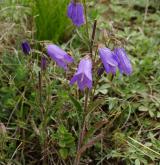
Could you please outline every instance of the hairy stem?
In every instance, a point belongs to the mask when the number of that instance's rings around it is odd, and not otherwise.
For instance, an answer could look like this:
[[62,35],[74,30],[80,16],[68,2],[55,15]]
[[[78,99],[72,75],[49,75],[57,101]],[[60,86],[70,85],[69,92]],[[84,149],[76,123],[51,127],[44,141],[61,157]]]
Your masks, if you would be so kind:
[[86,33],[88,37],[88,42],[89,40],[90,37],[89,36],[89,29],[88,22],[87,13],[87,9],[86,0],[83,0],[84,8],[85,15],[86,23]]
[[85,127],[86,129],[86,113],[87,115],[86,111],[87,113],[88,102],[89,94],[89,90],[87,89],[85,93],[84,109],[84,115],[83,120],[82,129],[79,136],[78,142],[77,153],[74,163],[74,165],[79,165],[80,160],[81,156],[81,154],[79,154],[79,151],[82,145],[83,141],[86,131]]
[[96,32],[97,20],[94,20],[93,28],[92,33],[90,47],[90,49],[91,59],[93,55],[93,47],[95,35]]

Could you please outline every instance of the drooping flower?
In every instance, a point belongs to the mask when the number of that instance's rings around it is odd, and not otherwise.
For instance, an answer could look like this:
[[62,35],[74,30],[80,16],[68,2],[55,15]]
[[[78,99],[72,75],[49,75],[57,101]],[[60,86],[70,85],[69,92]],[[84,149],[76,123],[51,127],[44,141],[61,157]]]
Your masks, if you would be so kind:
[[103,66],[102,66],[98,69],[97,73],[99,77],[103,74],[105,70]]
[[116,68],[118,64],[114,58],[113,52],[109,49],[104,47],[103,48],[99,48],[99,54],[105,69],[106,73],[110,73],[115,74],[116,72]]
[[30,54],[31,49],[29,43],[27,41],[23,41],[21,45],[23,52],[23,53],[27,55]]
[[90,90],[92,87],[92,62],[90,57],[87,56],[82,59],[81,60],[78,67],[77,71],[71,80],[70,83],[72,86],[76,81],[80,90],[84,90],[87,86]]
[[79,2],[74,2],[74,0],[72,0],[68,6],[67,13],[68,17],[72,20],[73,24],[77,26],[78,27],[84,24],[85,22],[84,9],[83,4],[82,4]]
[[41,61],[41,70],[46,70],[47,65],[47,61],[45,56],[42,56]]
[[121,73],[123,74],[123,73],[127,75],[130,75],[132,72],[132,66],[130,61],[124,49],[125,48],[115,48],[114,51],[114,57],[116,60],[118,64],[118,67]]
[[61,67],[66,70],[67,68],[67,64],[72,63],[74,61],[72,57],[69,55],[63,50],[56,45],[55,44],[51,44],[47,46],[47,52],[50,57]]

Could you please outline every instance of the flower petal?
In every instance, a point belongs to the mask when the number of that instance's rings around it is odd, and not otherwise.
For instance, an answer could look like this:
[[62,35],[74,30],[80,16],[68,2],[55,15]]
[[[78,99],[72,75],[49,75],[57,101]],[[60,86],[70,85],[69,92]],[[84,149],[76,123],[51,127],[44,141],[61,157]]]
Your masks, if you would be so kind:
[[84,90],[85,87],[88,87],[90,90],[92,87],[92,62],[90,58],[88,57],[86,57],[82,59],[81,60],[80,62],[76,73],[73,77],[70,82],[71,85],[75,83],[77,81],[78,86],[80,90]]
[[78,27],[84,24],[85,23],[84,10],[83,5],[81,3],[77,2],[70,2],[70,4],[68,6],[67,13],[68,17],[72,20],[73,24],[77,26]]
[[113,53],[110,49],[106,48],[99,48],[99,54],[105,69],[106,73],[110,73],[115,74],[116,72],[116,68],[118,64],[116,60],[115,61]]
[[70,81],[70,84],[73,85],[78,79],[78,75],[76,74],[75,74]]
[[56,45],[52,44],[51,44],[47,46],[47,52],[48,54],[58,65],[66,70],[67,68],[67,64],[73,62],[73,58],[70,56],[63,50]]
[[103,63],[107,63],[111,65],[112,66],[117,66],[118,65],[116,61],[114,60],[112,51],[110,49],[106,48],[99,48],[99,54]]
[[27,41],[23,41],[21,45],[23,52],[23,53],[27,55],[30,54],[31,49],[29,43]]
[[121,73],[125,73],[126,75],[130,75],[132,72],[132,66],[128,57],[124,49],[122,48],[115,48],[114,52],[115,58],[118,63],[118,66]]

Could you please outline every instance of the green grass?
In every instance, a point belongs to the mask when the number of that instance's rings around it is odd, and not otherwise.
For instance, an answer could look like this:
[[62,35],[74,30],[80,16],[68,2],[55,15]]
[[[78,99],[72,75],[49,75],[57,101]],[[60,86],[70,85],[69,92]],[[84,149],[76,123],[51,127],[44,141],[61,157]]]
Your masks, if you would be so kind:
[[66,7],[69,2],[69,0],[40,0],[36,0],[34,4],[34,11],[36,30],[36,36],[35,34],[36,39],[41,40],[51,40],[55,42],[59,42],[65,40],[69,35],[69,28],[71,25],[69,19],[66,19],[67,13]]

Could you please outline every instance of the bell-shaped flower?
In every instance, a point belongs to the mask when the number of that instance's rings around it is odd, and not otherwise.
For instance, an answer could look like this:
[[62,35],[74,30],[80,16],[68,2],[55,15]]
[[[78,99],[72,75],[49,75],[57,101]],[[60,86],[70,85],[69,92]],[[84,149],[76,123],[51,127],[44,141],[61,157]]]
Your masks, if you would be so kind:
[[105,70],[103,66],[99,67],[99,68],[97,72],[97,74],[100,78],[101,76],[104,72]]
[[90,57],[88,56],[87,56],[82,59],[81,60],[78,67],[77,71],[71,80],[70,83],[72,86],[76,81],[80,90],[84,90],[87,86],[90,90],[92,87],[92,62]]
[[66,70],[67,68],[67,64],[72,63],[74,61],[72,57],[69,55],[63,50],[56,45],[55,44],[51,44],[47,46],[47,52],[50,57],[61,67]]
[[82,4],[79,2],[74,2],[74,0],[72,0],[68,6],[67,13],[68,17],[72,20],[73,24],[77,26],[78,27],[84,24],[85,22],[84,9],[83,4]]
[[116,72],[116,68],[118,64],[116,60],[114,58],[113,52],[109,49],[105,47],[101,47],[103,48],[99,48],[99,53],[100,57],[105,69],[106,73],[110,73],[115,74]]
[[47,61],[45,56],[42,56],[41,61],[41,70],[46,70],[47,65]]
[[123,74],[123,73],[127,75],[130,75],[132,72],[132,66],[130,61],[124,49],[122,48],[115,48],[114,51],[114,57],[116,60],[118,64],[118,67],[121,73]]
[[27,55],[30,54],[31,49],[29,43],[27,41],[23,41],[21,44],[22,49],[23,53]]

